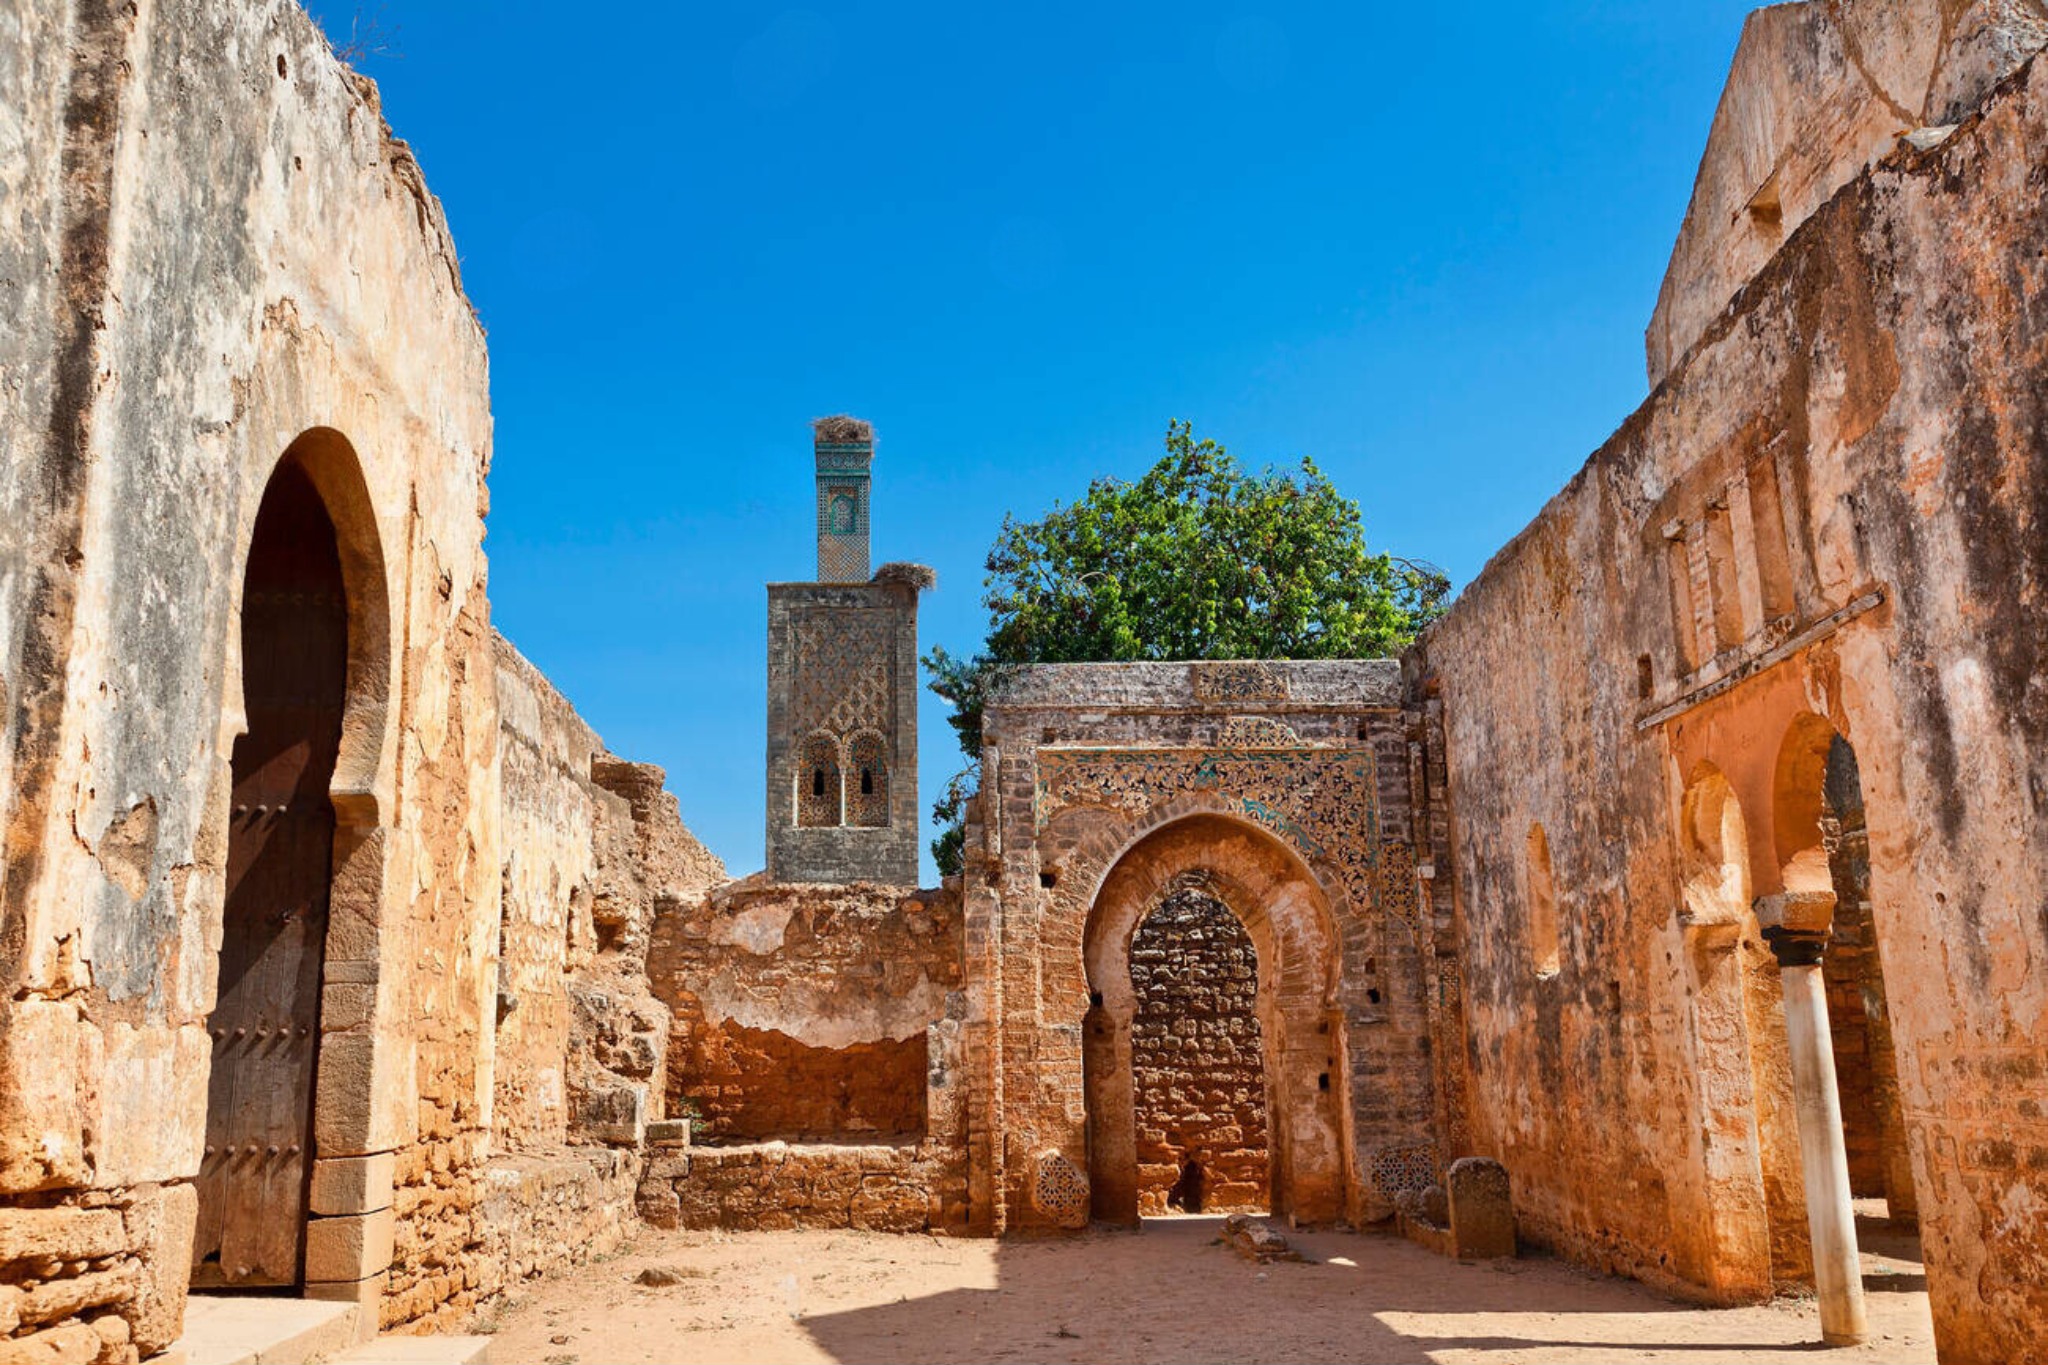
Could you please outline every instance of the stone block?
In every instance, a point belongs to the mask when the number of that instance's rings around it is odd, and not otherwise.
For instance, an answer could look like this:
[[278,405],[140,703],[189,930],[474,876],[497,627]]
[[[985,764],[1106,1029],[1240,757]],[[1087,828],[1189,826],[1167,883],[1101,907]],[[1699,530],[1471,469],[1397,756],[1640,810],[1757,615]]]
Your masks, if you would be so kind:
[[647,1125],[648,1089],[643,1083],[620,1082],[613,1084],[579,1089],[572,1095],[571,1134],[610,1144],[638,1147],[641,1143]]
[[1466,1157],[1454,1162],[1445,1176],[1453,1252],[1459,1258],[1478,1259],[1512,1256],[1516,1253],[1516,1236],[1509,1175],[1499,1162],[1486,1158]]
[[321,990],[320,1021],[323,1031],[334,1033],[357,1032],[370,1029],[374,1023],[378,994],[377,982],[357,983],[330,979],[323,980]]
[[388,1272],[380,1272],[362,1279],[334,1281],[307,1279],[301,1292],[306,1299],[355,1304],[358,1310],[354,1318],[354,1335],[360,1340],[375,1334],[380,1320],[381,1307],[388,1285]]
[[316,1150],[338,1156],[392,1151],[412,1141],[417,1115],[416,1052],[411,1039],[365,1032],[323,1035],[315,1099],[314,1130]]
[[651,1147],[687,1147],[691,1145],[694,1119],[664,1119],[651,1121],[646,1124],[645,1138],[646,1144]]
[[120,1215],[112,1209],[49,1208],[45,1209],[0,1208],[0,1263],[32,1258],[81,1260],[112,1255],[127,1249],[127,1237]]
[[368,1155],[316,1159],[310,1186],[310,1209],[313,1214],[330,1216],[373,1212],[391,1206],[396,1154],[385,1152]]
[[636,1198],[636,1206],[640,1216],[645,1222],[657,1228],[671,1230],[680,1226],[681,1218],[680,1202],[673,1187],[665,1182],[648,1182],[640,1185]]
[[310,1282],[353,1282],[377,1276],[389,1268],[393,1258],[395,1220],[391,1208],[371,1213],[311,1218],[306,1226],[305,1277]]
[[105,1188],[190,1178],[198,1172],[206,1125],[207,1088],[211,1064],[211,1041],[202,1025],[174,1029],[116,1023],[105,1032],[105,1074],[98,1088],[99,1103],[93,1126],[96,1182]]
[[87,1324],[74,1322],[0,1342],[0,1365],[89,1365],[99,1357],[104,1343],[99,1333]]
[[129,1268],[116,1268],[47,1281],[27,1292],[17,1305],[19,1321],[32,1325],[52,1323],[79,1316],[87,1310],[120,1304],[133,1298],[136,1274]]
[[650,1157],[645,1173],[647,1180],[672,1181],[689,1177],[694,1166],[691,1151],[671,1148],[658,1152]]
[[167,1347],[182,1334],[192,1246],[198,1211],[197,1190],[190,1184],[174,1184],[136,1192],[124,1215],[128,1243],[138,1251],[142,1266],[129,1319],[137,1349],[145,1355]]
[[79,1098],[98,1082],[99,1031],[83,1018],[77,1005],[67,1001],[23,1000],[0,1008],[0,1194],[87,1183],[90,1177],[84,1151],[85,1122]]

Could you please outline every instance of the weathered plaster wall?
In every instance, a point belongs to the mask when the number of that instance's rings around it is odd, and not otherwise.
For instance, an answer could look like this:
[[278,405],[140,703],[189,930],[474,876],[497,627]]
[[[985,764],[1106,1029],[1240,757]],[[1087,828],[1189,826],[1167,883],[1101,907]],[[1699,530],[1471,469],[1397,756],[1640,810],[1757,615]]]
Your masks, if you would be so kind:
[[1646,337],[1649,380],[1659,384],[1733,297],[1809,216],[1866,167],[1892,151],[1908,133],[1925,140],[1969,114],[1996,82],[2048,41],[2048,9],[2037,0],[1943,0],[1939,3],[1900,3],[1896,0],[1804,0],[1758,8],[1746,22]]
[[547,1149],[571,1141],[638,1143],[638,1124],[661,1114],[668,1013],[647,990],[645,975],[650,929],[658,905],[695,899],[725,880],[723,866],[682,825],[660,768],[616,759],[563,697],[501,636],[497,642],[497,689],[501,716],[503,885],[496,1020],[497,1082],[493,1130],[500,1150]]
[[654,1161],[640,1196],[645,1216],[692,1226],[910,1226],[960,1232],[966,1225],[961,916],[956,893],[869,886],[779,885],[758,877],[727,885],[693,901],[664,903],[654,925],[647,978],[674,1020],[669,1055],[668,1112],[695,1116],[699,1139],[714,1145]]
[[569,1129],[567,1065],[571,1024],[568,978],[571,968],[589,965],[597,937],[590,913],[602,841],[617,838],[621,826],[631,829],[626,802],[597,787],[590,777],[592,764],[605,752],[598,737],[509,643],[500,638],[496,667],[501,733],[502,899],[495,1020],[497,1063],[492,1127],[501,1151],[560,1146]]
[[[1461,1081],[1440,1074],[1433,1036],[1458,1015],[1448,908],[1430,877],[1444,831],[1432,780],[1429,704],[1404,709],[1405,684],[1392,661],[1359,662],[1067,665],[1032,668],[1011,679],[984,717],[983,787],[968,829],[965,877],[973,1196],[977,1224],[992,1231],[1077,1225],[1084,1216],[1136,1216],[1136,1137],[1132,1129],[1129,944],[1140,922],[1165,896],[1199,882],[1243,920],[1258,950],[1276,1210],[1310,1222],[1385,1216],[1398,1189],[1433,1181],[1463,1135],[1445,1100],[1461,1093]],[[1077,1207],[1067,1192],[1083,1172],[1089,1186]]]
[[[10,210],[0,228],[0,301],[10,320],[0,362],[0,662],[6,879],[0,887],[0,1194],[62,1210],[111,1200],[141,1268],[84,1315],[113,1311],[129,1330],[110,1350],[155,1350],[176,1334],[204,1123],[215,952],[221,929],[227,759],[240,719],[238,601],[249,530],[271,469],[297,442],[340,529],[351,610],[351,702],[336,793],[343,829],[322,1028],[315,1156],[338,1172],[419,1142],[450,1172],[473,1166],[486,1131],[491,1057],[477,1041],[488,1006],[496,915],[495,734],[481,536],[490,438],[485,352],[438,205],[377,112],[373,88],[347,73],[294,4],[84,4],[0,9],[0,173]],[[372,1182],[308,1240],[307,1275],[332,1293],[375,1297],[362,1247],[389,1243],[393,1194]]]
[[[1801,1226],[1796,1142],[1782,1108],[1781,1011],[1758,951],[1750,898],[1825,873],[1821,781],[1830,730],[1854,744],[1866,802],[1873,929],[1884,977],[1940,1350],[1945,1361],[2040,1360],[2048,1304],[2048,1136],[2039,1060],[2048,1049],[2048,834],[2034,814],[2048,783],[2048,722],[2037,629],[2048,580],[2048,442],[2041,377],[2048,354],[2048,66],[2024,66],[1938,149],[1891,156],[1815,212],[1608,444],[1489,566],[1425,643],[1445,711],[1467,996],[1474,1146],[1507,1164],[1523,1229],[1584,1260],[1729,1299],[1769,1293],[1774,1245]],[[1555,972],[1541,970],[1526,832],[1546,831],[1561,951]]]

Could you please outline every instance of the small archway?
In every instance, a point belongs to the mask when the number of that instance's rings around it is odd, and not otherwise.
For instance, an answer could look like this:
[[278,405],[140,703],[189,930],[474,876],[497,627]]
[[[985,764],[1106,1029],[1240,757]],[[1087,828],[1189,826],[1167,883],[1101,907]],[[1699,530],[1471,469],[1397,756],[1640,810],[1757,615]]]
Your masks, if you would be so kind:
[[796,778],[795,802],[798,827],[839,827],[844,822],[842,770],[839,743],[831,734],[817,733],[806,738],[800,747]]
[[1196,887],[1232,912],[1255,951],[1255,1013],[1263,1062],[1271,1211],[1310,1224],[1342,1218],[1347,1208],[1349,1081],[1336,997],[1339,961],[1327,894],[1299,858],[1266,830],[1226,816],[1203,814],[1179,819],[1148,832],[1122,853],[1102,880],[1087,917],[1082,944],[1089,1005],[1083,1024],[1083,1070],[1092,1212],[1100,1220],[1135,1224],[1142,1208],[1133,1032],[1140,1004],[1133,983],[1133,945],[1142,924],[1172,895]]
[[[353,967],[345,979],[375,978],[383,891],[383,794],[392,764],[386,719],[392,672],[389,595],[375,512],[354,450],[340,433],[316,427],[295,440],[275,465],[247,527],[235,634],[226,669],[223,738],[233,737],[226,782],[213,797],[226,838],[222,940],[210,1030],[213,1052],[192,1261],[194,1286],[268,1288],[304,1283],[315,1163],[377,1150],[378,1115],[390,1107],[377,1092],[375,1067],[350,1063],[374,1056],[376,1012],[341,1026],[321,1018],[337,950]],[[351,1281],[381,1272],[366,1241]],[[388,1192],[363,1191],[361,1213],[388,1203]],[[341,1198],[321,1213],[357,1213]]]
[[850,827],[879,828],[889,825],[889,773],[886,751],[881,735],[864,730],[853,737],[849,746],[847,783],[846,822]]

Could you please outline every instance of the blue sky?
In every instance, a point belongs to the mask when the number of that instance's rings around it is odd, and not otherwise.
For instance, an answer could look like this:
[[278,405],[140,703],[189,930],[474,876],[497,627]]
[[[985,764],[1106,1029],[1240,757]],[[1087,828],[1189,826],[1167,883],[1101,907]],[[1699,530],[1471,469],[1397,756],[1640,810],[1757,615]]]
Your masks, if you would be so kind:
[[[400,53],[362,62],[445,206],[491,349],[496,441],[488,546],[496,623],[571,697],[616,753],[665,766],[689,825],[741,875],[762,865],[766,582],[812,576],[809,418],[846,410],[876,423],[875,557],[933,564],[941,586],[925,598],[922,639],[966,651],[980,639],[982,559],[1006,511],[1032,517],[1104,473],[1134,476],[1156,459],[1168,418],[1186,417],[1253,466],[1312,455],[1360,505],[1374,546],[1436,561],[1464,584],[1646,395],[1641,340],[1745,10],[1743,3],[1472,3],[1450,6],[1043,3],[1014,10],[930,3],[615,7],[421,2],[370,5]],[[924,803],[961,763],[935,698],[920,717]]]

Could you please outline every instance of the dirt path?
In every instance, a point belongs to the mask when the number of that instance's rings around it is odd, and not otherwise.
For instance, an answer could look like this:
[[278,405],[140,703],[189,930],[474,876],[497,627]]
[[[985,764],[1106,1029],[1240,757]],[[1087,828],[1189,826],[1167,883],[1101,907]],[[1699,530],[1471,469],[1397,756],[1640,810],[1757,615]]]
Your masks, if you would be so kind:
[[[853,1233],[645,1233],[624,1254],[529,1289],[497,1319],[491,1359],[499,1365],[632,1365],[636,1362],[923,1362],[1432,1361],[1439,1365],[1590,1365],[1623,1360],[1713,1365],[1805,1358],[1818,1346],[1815,1306],[1791,1298],[1751,1309],[1705,1310],[1671,1302],[1631,1282],[1601,1278],[1546,1258],[1459,1265],[1392,1237],[1297,1233],[1290,1239],[1317,1263],[1256,1267],[1214,1244],[1215,1219],[1149,1221],[1141,1233],[1095,1232],[1075,1241],[1006,1243]],[[1920,1362],[1932,1359],[1930,1319],[1916,1263],[1866,1255],[1867,1283],[1897,1285],[1869,1293],[1875,1339],[1861,1348],[1827,1353],[1830,1362]],[[649,1266],[670,1267],[683,1278],[665,1287],[641,1287],[634,1278]]]

